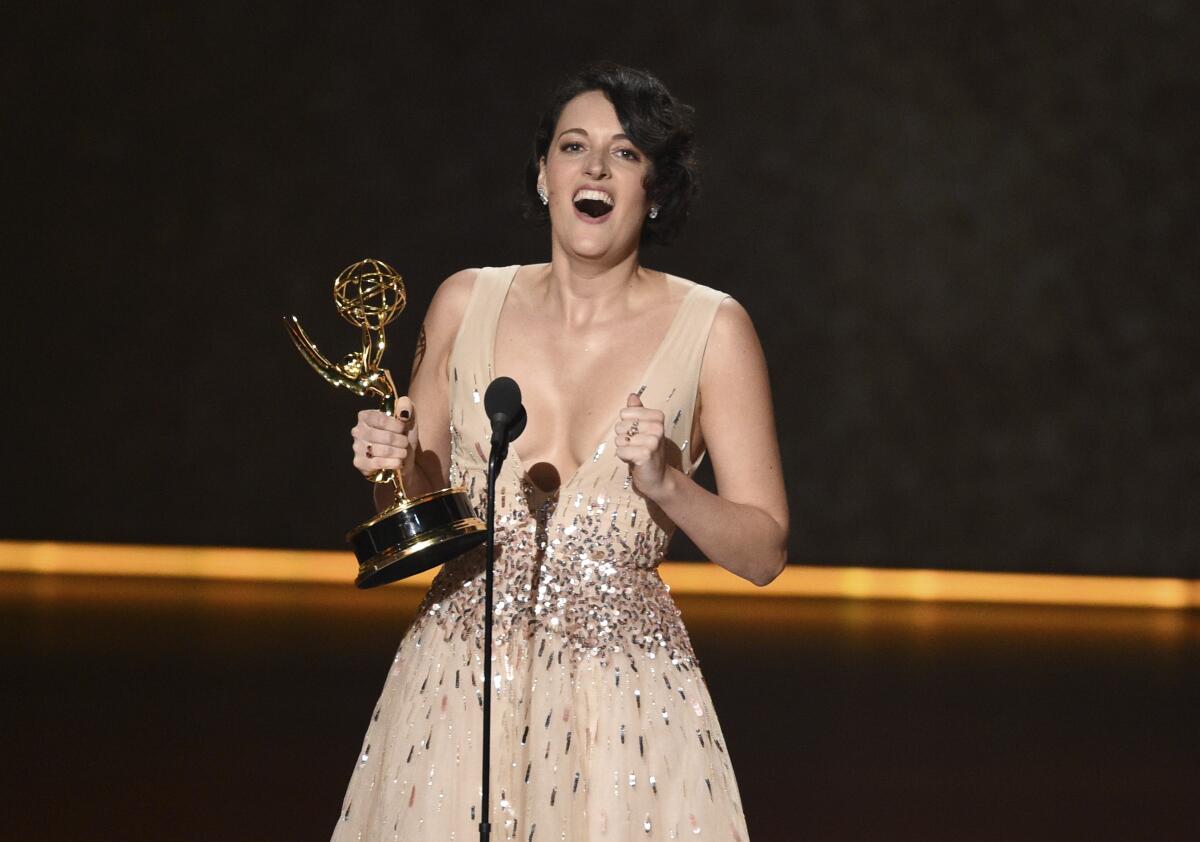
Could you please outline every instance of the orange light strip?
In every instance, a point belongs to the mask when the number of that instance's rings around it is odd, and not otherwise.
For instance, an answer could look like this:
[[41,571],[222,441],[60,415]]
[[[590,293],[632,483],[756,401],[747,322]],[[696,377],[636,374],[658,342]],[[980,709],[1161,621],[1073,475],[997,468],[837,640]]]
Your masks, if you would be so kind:
[[[1113,606],[1183,609],[1200,607],[1200,581],[1186,579],[973,572],[920,569],[790,566],[769,586],[760,588],[711,563],[665,562],[659,567],[663,578],[675,593],[687,594],[788,597]],[[0,541],[0,572],[82,575],[168,577],[311,583],[352,584],[357,567],[350,552],[331,551]],[[436,570],[397,582],[398,587],[428,588]]]

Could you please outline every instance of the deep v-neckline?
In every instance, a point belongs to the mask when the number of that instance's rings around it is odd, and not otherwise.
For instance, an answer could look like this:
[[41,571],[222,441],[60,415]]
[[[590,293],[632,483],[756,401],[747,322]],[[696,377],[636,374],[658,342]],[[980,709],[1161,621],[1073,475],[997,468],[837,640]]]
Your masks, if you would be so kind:
[[[624,394],[642,394],[649,378],[673,335],[679,327],[687,302],[699,286],[695,283],[682,297],[662,338],[654,351],[641,375]],[[490,319],[490,333],[485,339],[487,371],[494,379],[495,373],[495,354],[499,320],[516,275],[522,266],[515,266],[509,276]],[[585,458],[565,481],[560,482],[557,493],[576,483],[585,467],[598,461],[602,453],[598,453],[603,445],[608,443],[609,436],[606,431],[591,449],[592,459]],[[508,448],[518,481],[527,477],[526,466],[514,442]],[[479,407],[489,430],[491,423],[481,402]],[[619,417],[619,409],[613,420],[614,426]]]

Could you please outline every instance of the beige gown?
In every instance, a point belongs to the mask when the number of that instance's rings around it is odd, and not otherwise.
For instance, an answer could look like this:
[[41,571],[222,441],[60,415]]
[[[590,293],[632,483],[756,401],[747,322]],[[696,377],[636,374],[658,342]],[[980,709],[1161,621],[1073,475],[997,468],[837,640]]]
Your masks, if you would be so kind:
[[[514,444],[498,480],[493,662],[491,839],[523,842],[696,839],[747,842],[748,836],[733,769],[716,714],[679,612],[657,570],[674,526],[657,524],[629,480],[628,466],[615,457],[611,431],[555,497],[529,509],[530,486]],[[464,841],[478,839],[481,758],[484,559],[482,547],[443,566],[402,640],[366,733],[335,828],[333,840]],[[466,487],[476,511],[484,517],[489,424],[482,397],[492,378],[496,322],[517,267],[480,271],[450,358],[451,482]],[[661,409],[686,474],[694,470],[689,444],[702,355],[722,293],[697,284],[689,290],[644,375],[630,386],[646,407]]]

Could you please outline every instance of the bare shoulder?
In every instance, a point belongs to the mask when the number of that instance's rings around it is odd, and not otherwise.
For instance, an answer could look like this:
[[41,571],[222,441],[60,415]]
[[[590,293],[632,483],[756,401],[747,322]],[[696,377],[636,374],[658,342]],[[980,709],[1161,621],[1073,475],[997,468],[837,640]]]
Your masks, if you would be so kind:
[[710,342],[714,340],[721,344],[737,345],[751,340],[757,345],[757,334],[749,314],[741,303],[729,295],[720,303],[712,325]]
[[452,336],[456,333],[464,314],[480,270],[477,267],[458,271],[446,278],[438,287],[427,311],[425,322],[428,333]]
[[750,316],[742,304],[732,297],[726,297],[719,306],[710,330],[702,372],[704,376],[712,375],[731,374],[738,370],[745,372],[747,365],[756,367],[763,357],[762,347]]
[[[431,301],[421,326],[413,362],[412,377],[413,385],[417,387],[418,374],[426,377],[430,371],[446,371],[450,355],[472,293],[480,269],[464,269],[451,275],[440,284]],[[434,368],[422,365],[427,357],[434,363]]]

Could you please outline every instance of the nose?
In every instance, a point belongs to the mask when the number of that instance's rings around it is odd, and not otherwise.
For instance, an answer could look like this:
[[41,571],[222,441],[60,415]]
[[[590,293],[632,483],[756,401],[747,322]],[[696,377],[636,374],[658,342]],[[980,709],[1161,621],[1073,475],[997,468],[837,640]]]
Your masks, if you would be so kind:
[[606,154],[603,150],[598,148],[592,150],[586,162],[585,173],[592,178],[598,180],[609,176],[608,164]]

